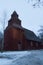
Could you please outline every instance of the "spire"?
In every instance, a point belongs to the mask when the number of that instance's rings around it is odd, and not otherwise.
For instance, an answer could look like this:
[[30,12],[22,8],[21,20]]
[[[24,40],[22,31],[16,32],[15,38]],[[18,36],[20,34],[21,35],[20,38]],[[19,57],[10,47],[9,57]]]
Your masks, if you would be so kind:
[[11,16],[11,18],[18,18],[18,15],[16,11],[15,10]]

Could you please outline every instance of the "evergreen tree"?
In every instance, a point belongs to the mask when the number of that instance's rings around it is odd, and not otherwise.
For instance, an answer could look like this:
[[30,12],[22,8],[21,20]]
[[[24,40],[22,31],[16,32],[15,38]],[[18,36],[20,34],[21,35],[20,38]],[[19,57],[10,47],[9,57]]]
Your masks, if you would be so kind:
[[38,29],[39,34],[40,35],[38,35],[42,42],[43,42],[43,27],[42,25],[39,31]]

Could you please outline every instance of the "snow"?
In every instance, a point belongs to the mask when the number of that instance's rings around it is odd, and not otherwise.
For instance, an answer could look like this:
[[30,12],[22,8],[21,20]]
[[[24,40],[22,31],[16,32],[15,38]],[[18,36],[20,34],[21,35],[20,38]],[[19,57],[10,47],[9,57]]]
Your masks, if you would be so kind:
[[11,51],[13,52],[10,51],[1,53],[0,51],[0,65],[43,65],[43,50],[32,50],[30,51]]

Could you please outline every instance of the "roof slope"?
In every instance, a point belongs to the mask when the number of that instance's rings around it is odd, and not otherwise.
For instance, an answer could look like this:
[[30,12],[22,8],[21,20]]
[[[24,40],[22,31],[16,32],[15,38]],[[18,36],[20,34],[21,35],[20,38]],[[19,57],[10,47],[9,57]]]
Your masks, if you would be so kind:
[[40,40],[35,34],[35,33],[27,29],[24,29],[24,34],[26,38],[26,39],[31,40],[37,41],[40,42]]

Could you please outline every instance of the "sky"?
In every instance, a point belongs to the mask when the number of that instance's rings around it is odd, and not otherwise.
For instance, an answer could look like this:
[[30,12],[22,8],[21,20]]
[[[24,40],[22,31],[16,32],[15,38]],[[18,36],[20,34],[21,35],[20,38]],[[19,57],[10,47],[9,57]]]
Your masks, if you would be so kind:
[[5,23],[4,27],[6,27],[8,25],[8,21],[11,17],[11,13],[12,15],[13,11],[15,11],[19,14],[19,18],[22,22],[22,25],[23,27],[28,29],[32,31],[36,34],[38,34],[38,32],[37,32],[40,28],[41,24],[43,27],[43,7],[38,8],[40,7],[33,8],[32,3],[30,3],[26,0],[0,0],[0,31],[4,32],[3,31],[3,26],[4,22],[3,24],[5,18]]

